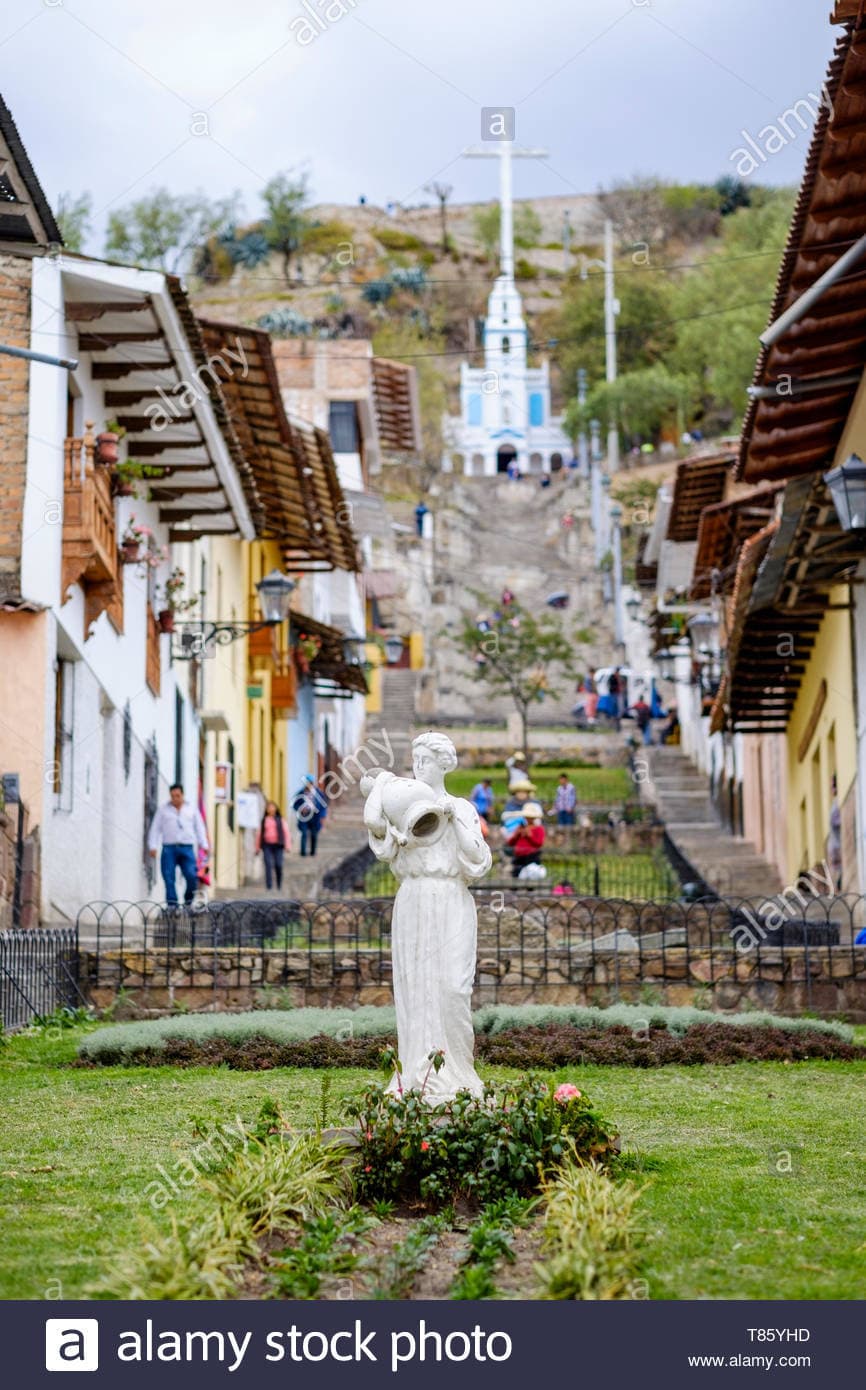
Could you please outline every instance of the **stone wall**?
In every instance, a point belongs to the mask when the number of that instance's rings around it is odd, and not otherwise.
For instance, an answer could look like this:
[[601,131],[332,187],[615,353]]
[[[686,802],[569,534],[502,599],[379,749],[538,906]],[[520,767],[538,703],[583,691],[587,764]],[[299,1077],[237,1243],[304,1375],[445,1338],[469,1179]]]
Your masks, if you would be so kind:
[[[786,1013],[843,1014],[855,1021],[866,1020],[866,950],[852,955],[851,947],[764,949],[748,955],[644,941],[642,952],[615,950],[598,939],[572,945],[501,945],[495,955],[480,947],[474,1003],[610,1003],[617,999],[641,1003],[651,990],[653,1002],[681,1005],[699,1002],[723,1013],[756,1007]],[[98,964],[93,953],[82,952],[82,978],[96,1007],[107,1007],[121,986],[138,1007],[165,1010],[179,1004],[194,1011],[276,1006],[385,1004],[392,1001],[390,952],[376,948],[317,950],[200,949],[193,955],[186,946],[135,952],[102,952]]]

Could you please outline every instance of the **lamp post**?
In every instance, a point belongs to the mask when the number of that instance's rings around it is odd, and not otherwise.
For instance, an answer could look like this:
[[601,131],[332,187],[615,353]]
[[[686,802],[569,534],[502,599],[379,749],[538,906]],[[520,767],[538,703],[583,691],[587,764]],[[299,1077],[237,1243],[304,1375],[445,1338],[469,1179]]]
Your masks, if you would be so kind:
[[615,643],[619,646],[623,645],[622,579],[621,527],[622,508],[619,504],[615,503],[610,507],[609,514],[611,525],[611,546],[613,557],[613,591],[614,613],[614,635]]
[[824,474],[824,479],[834,504],[841,528],[845,531],[861,531],[866,529],[866,464],[856,453],[852,453],[843,464]]
[[385,639],[384,646],[386,661],[389,666],[394,666],[399,662],[403,654],[404,646],[404,641],[398,635],[394,634]]
[[226,645],[267,627],[276,628],[289,616],[290,598],[297,584],[294,580],[274,569],[256,585],[262,617],[260,621],[252,622],[230,621],[209,621],[187,622],[176,625],[174,631],[177,640],[172,647],[172,658],[178,660],[191,660],[203,658],[217,645]]

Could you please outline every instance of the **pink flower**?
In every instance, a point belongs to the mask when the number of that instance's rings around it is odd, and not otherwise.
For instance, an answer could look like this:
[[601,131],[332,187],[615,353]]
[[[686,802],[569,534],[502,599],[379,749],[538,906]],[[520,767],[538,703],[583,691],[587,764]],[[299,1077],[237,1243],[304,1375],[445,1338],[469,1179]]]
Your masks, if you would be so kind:
[[574,1099],[581,1097],[582,1093],[577,1087],[570,1083],[562,1083],[554,1093],[554,1099],[558,1102],[564,1104]]
[[429,1142],[425,1140],[426,1141],[422,1141],[420,1147],[422,1152],[429,1150]]
[[365,1174],[366,1173],[370,1173],[368,1172],[372,1171],[371,1165],[366,1165],[364,1169]]
[[365,1139],[369,1141],[373,1139],[373,1135],[372,1130],[368,1129],[365,1134]]

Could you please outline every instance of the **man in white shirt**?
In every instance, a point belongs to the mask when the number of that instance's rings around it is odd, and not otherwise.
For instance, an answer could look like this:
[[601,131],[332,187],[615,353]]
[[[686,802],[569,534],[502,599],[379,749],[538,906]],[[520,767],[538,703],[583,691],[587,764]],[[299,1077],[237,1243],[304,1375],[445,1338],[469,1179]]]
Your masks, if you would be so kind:
[[176,875],[179,867],[185,880],[185,902],[188,907],[193,901],[198,885],[196,848],[201,849],[206,856],[209,852],[206,830],[201,816],[197,809],[185,800],[182,784],[173,784],[170,789],[170,800],[159,808],[153,818],[148,835],[148,845],[151,857],[155,858],[161,842],[160,870],[165,884],[167,905],[177,905]]

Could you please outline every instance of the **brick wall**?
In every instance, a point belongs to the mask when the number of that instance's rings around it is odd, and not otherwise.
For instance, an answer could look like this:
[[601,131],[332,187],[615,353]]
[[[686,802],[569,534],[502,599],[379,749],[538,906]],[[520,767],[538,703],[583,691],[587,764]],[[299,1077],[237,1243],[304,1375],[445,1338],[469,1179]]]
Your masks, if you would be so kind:
[[[17,597],[20,591],[22,522],[26,473],[28,413],[29,365],[25,360],[0,355],[0,599]],[[31,263],[28,258],[0,255],[0,341],[15,346],[28,346],[30,337]]]

